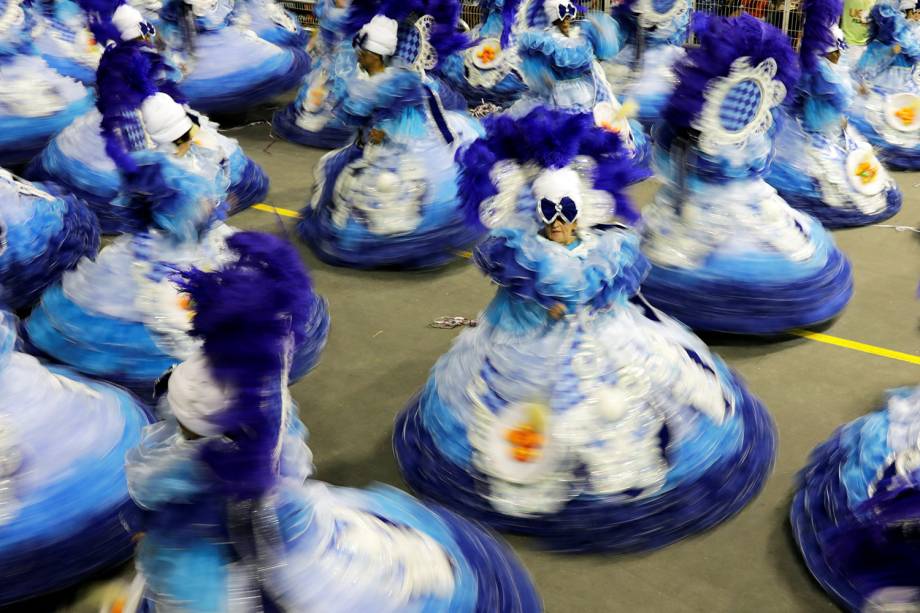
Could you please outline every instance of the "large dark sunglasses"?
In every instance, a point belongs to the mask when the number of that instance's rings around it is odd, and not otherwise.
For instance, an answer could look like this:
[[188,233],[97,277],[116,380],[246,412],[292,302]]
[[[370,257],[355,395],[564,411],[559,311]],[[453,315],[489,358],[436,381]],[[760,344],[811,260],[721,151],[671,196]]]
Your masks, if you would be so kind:
[[575,5],[571,3],[562,3],[558,5],[559,21],[563,20],[567,17],[570,17],[574,19],[577,15],[577,9]]
[[569,197],[565,196],[557,203],[544,197],[540,202],[539,209],[542,222],[546,225],[552,224],[557,218],[568,224],[574,223],[577,219],[579,214],[578,205]]

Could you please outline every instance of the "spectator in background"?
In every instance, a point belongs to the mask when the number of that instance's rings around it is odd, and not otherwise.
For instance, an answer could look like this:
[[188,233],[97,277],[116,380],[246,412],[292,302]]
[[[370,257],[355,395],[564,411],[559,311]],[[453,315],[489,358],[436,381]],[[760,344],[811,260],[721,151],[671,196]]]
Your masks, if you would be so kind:
[[844,11],[841,23],[841,27],[843,31],[849,48],[844,52],[841,58],[841,63],[849,67],[854,67],[864,52],[869,38],[869,12],[877,0],[844,0]]

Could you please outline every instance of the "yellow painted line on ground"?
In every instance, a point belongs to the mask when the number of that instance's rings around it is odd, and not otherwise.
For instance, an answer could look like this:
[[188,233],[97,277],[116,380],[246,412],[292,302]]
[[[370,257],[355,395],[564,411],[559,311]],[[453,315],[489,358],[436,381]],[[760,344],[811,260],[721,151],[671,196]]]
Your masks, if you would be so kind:
[[299,212],[289,209],[279,207],[275,207],[264,203],[259,203],[252,206],[253,209],[265,212],[277,214],[283,216],[295,218],[300,217]]
[[794,335],[810,340],[840,347],[864,353],[886,358],[905,362],[917,365],[920,365],[920,356],[906,353],[872,345],[821,333],[798,329],[790,332]]
[[[918,365],[920,365],[920,356],[897,351],[830,335],[800,329],[790,331],[794,335],[809,340],[839,347],[868,354]],[[254,204],[252,209],[298,219],[299,213],[293,210],[269,205],[264,203]],[[472,251],[456,251],[457,256],[466,259],[472,259]]]

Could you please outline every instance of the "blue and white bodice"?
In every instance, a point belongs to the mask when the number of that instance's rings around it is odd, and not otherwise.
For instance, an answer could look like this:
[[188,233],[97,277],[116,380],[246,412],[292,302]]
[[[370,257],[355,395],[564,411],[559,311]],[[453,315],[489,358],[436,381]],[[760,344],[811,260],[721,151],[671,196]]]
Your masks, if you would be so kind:
[[615,23],[609,16],[591,13],[588,19],[573,26],[569,36],[565,36],[554,26],[538,31],[525,31],[518,37],[518,49],[522,62],[521,67],[532,94],[550,106],[581,112],[593,112],[597,105],[614,99],[609,85],[598,62],[610,59],[620,50],[620,33]]
[[821,132],[827,129],[834,133],[838,130],[845,113],[849,108],[855,95],[854,85],[851,77],[845,67],[831,62],[824,58],[819,58],[814,70],[804,72],[798,84],[795,106],[804,128],[810,132]]

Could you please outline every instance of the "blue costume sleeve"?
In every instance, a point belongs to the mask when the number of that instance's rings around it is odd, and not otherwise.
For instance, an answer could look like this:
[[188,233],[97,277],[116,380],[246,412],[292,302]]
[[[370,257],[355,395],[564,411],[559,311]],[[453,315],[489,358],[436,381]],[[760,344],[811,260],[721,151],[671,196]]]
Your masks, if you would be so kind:
[[587,19],[580,24],[581,30],[593,47],[596,59],[600,61],[608,61],[617,55],[623,46],[625,34],[614,19],[610,16],[604,13],[593,11],[587,14]]
[[424,99],[423,88],[419,75],[411,71],[398,68],[387,68],[388,73],[366,80],[356,79],[348,86],[346,94],[335,109],[336,115],[346,124],[358,127],[366,126],[373,122],[397,117],[408,107],[421,105]]
[[849,89],[822,59],[814,72],[804,73],[799,85],[802,93],[803,106],[802,111],[805,128],[812,131],[818,131],[835,122],[839,122],[843,114],[850,105],[851,93]]
[[148,510],[157,510],[169,504],[189,502],[207,491],[207,474],[201,462],[197,460],[200,445],[198,441],[181,440],[176,420],[168,420],[146,427],[141,444],[127,454],[125,464],[129,490],[132,497],[140,506]]

